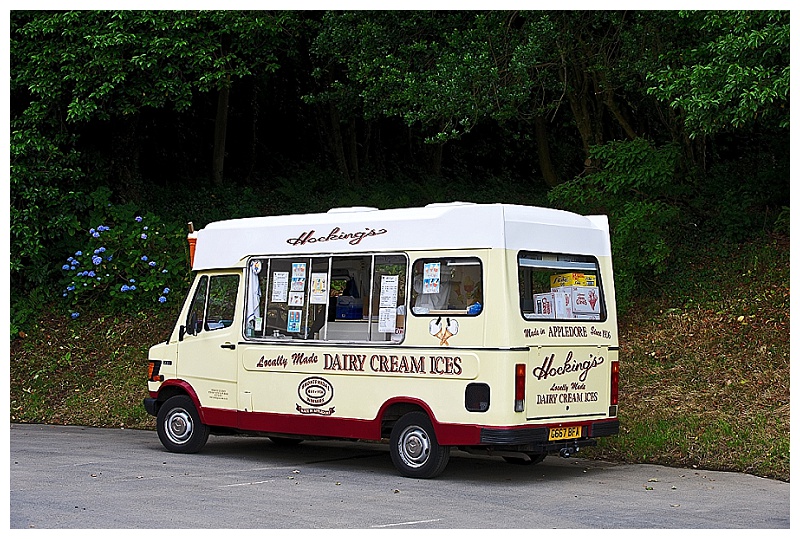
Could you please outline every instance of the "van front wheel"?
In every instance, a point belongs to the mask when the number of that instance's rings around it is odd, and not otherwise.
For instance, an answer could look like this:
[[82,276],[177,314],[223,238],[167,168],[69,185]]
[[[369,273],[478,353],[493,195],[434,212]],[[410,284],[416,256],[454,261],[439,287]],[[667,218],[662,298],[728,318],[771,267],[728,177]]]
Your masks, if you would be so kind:
[[160,408],[157,415],[157,430],[160,441],[168,451],[178,453],[194,453],[200,451],[204,446],[209,436],[210,428],[202,423],[191,398],[184,395],[170,397]]
[[402,416],[393,427],[390,438],[390,454],[394,465],[404,476],[416,478],[432,478],[441,474],[448,462],[450,454],[450,447],[438,444],[432,424],[426,414],[419,412],[411,412]]

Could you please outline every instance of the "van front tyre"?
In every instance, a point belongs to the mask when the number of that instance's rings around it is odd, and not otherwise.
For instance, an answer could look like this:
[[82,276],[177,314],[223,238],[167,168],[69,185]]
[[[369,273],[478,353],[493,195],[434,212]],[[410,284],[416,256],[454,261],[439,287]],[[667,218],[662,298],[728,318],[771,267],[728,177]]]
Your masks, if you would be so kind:
[[157,430],[160,441],[168,451],[178,453],[194,453],[200,451],[207,442],[210,430],[208,426],[203,424],[191,398],[184,395],[170,397],[160,408],[157,415]]
[[411,412],[402,416],[393,427],[390,437],[390,454],[393,463],[403,476],[415,478],[432,478],[441,474],[448,462],[450,454],[450,447],[438,444],[432,424],[427,415],[421,412]]

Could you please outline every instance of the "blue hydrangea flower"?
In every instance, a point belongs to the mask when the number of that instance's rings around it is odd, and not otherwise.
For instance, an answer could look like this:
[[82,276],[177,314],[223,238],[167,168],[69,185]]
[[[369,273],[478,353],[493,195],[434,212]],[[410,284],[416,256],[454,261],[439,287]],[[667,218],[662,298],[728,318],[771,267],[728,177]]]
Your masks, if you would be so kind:
[[99,232],[95,232],[91,235],[95,238],[99,238],[100,237],[100,233]]
[[75,289],[75,288],[74,284],[70,284],[67,288],[68,291],[74,291]]
[[166,295],[167,294],[170,292],[170,288],[166,287],[166,289],[165,287],[162,293]]
[[77,312],[72,312],[71,314],[71,318],[73,319],[77,319],[79,317],[79,313]]
[[147,231],[149,227],[148,226],[144,226],[143,229],[143,230]]
[[155,261],[151,261],[150,263],[149,261],[149,266],[151,267],[155,267],[157,265]]
[[62,266],[62,270],[68,271],[69,269],[70,271],[70,265],[66,264]]
[[163,296],[160,296],[158,299],[159,303],[165,303],[167,300],[167,298]]
[[125,292],[129,291],[130,287],[127,285],[122,285],[120,289],[121,292]]
[[136,281],[136,280],[132,278],[128,281],[131,283],[135,283]]
[[148,259],[149,258],[145,255],[146,256],[142,256],[141,259],[143,261],[147,261]]
[[141,216],[136,216],[135,219],[135,221],[139,222],[143,222],[141,221],[143,220]]
[[129,288],[131,291],[135,291],[136,290],[136,286],[134,285],[130,286]]
[[96,276],[96,275],[94,271],[90,271],[86,274],[89,275],[87,276],[92,278]]
[[162,272],[164,274],[168,273],[168,270],[167,269],[163,269]]
[[82,251],[77,251],[75,254],[75,256],[82,256]]
[[92,257],[92,260],[93,264],[98,265],[100,265],[102,262],[102,258],[99,256],[96,255]]
[[141,234],[141,239],[146,240],[147,238],[147,234]]

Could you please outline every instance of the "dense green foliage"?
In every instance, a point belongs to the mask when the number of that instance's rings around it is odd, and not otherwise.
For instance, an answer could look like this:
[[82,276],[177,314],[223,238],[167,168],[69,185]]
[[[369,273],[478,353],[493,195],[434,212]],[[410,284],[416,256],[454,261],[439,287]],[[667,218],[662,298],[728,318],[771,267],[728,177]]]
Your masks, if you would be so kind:
[[69,256],[62,268],[62,296],[71,307],[70,314],[73,319],[81,315],[79,306],[95,303],[103,305],[106,310],[119,312],[148,310],[155,305],[175,304],[175,291],[181,301],[181,294],[188,284],[187,256],[178,256],[185,244],[184,228],[168,223],[163,223],[152,213],[137,215],[131,204],[116,206],[108,202],[105,190],[99,189],[94,193],[95,201],[92,219],[98,224],[88,230],[82,249]]
[[[118,252],[130,251],[130,260],[112,287],[68,295],[64,313],[76,312],[81,302],[94,301],[135,311],[149,308],[147,302],[121,301],[120,290],[133,262],[146,256],[166,265],[176,282],[147,281],[151,292],[168,287],[179,293],[187,269],[180,237],[187,220],[201,226],[216,219],[275,213],[316,211],[344,205],[404,206],[451,200],[545,204],[577,211],[609,214],[621,304],[686,259],[678,245],[701,245],[713,238],[740,241],[771,231],[788,232],[789,158],[789,12],[712,12],[616,11],[470,12],[12,11],[11,16],[10,196],[12,333],[16,333],[47,299],[60,299],[68,286],[90,284],[64,260],[102,247],[89,232],[102,224],[121,234],[137,214],[162,227],[165,240],[154,252],[132,243],[133,227],[117,238]],[[97,201],[106,198],[118,214],[99,215]]]

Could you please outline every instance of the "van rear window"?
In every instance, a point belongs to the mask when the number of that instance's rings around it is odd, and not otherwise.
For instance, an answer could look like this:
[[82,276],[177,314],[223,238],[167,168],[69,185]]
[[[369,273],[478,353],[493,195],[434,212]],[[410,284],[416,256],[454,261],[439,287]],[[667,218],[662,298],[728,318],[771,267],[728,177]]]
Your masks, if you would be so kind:
[[606,320],[606,311],[600,285],[600,274],[597,259],[588,256],[545,253],[521,252],[518,259],[520,305],[522,316],[527,320]]

